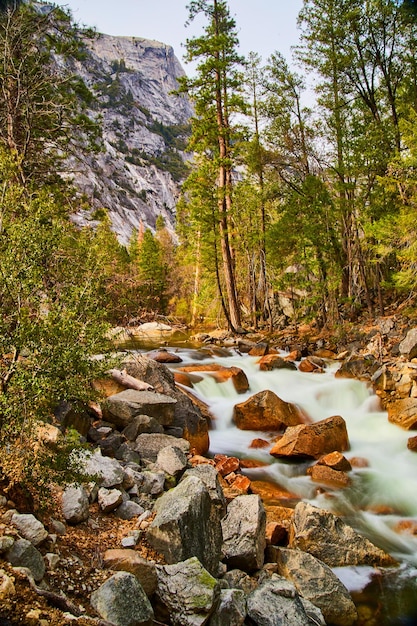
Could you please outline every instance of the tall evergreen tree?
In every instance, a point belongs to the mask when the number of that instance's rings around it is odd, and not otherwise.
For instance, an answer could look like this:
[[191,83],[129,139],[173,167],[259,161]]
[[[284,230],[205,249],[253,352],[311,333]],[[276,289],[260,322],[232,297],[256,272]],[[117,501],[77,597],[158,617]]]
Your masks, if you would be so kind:
[[[195,0],[188,5],[190,22],[200,14],[207,20],[203,35],[187,40],[187,61],[197,61],[196,78],[182,80],[181,90],[189,94],[195,105],[195,116],[193,120],[190,147],[196,154],[212,160],[215,165],[216,178],[213,182],[217,190],[217,208],[215,218],[216,230],[221,256],[221,270],[218,274],[218,287],[221,295],[225,289],[225,297],[221,297],[225,316],[231,329],[238,331],[241,325],[241,315],[234,260],[233,237],[233,186],[234,146],[237,136],[237,131],[233,117],[236,112],[243,110],[243,100],[241,96],[242,79],[239,70],[243,62],[237,51],[238,43],[235,20],[231,18],[227,2],[223,0]],[[192,187],[187,192],[192,195]]]

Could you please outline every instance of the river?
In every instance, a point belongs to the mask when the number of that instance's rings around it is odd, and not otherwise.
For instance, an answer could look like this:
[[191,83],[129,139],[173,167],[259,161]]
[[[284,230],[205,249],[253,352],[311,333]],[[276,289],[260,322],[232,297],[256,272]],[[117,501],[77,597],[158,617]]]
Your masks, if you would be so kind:
[[[338,513],[342,511],[346,521],[362,534],[396,558],[401,566],[384,571],[368,567],[338,568],[336,573],[350,590],[358,607],[371,607],[371,615],[357,623],[369,625],[414,624],[412,613],[417,610],[417,536],[409,532],[397,532],[398,524],[409,524],[411,528],[417,529],[417,454],[407,449],[409,433],[388,422],[386,413],[380,410],[378,398],[365,383],[351,379],[334,377],[339,364],[329,361],[324,373],[306,373],[284,369],[262,372],[259,367],[259,358],[240,354],[232,350],[225,355],[213,356],[209,350],[181,348],[174,349],[184,361],[179,366],[204,362],[239,367],[245,372],[250,384],[249,392],[237,394],[231,380],[219,384],[209,373],[197,372],[203,379],[194,385],[193,393],[206,403],[215,417],[210,435],[210,454],[222,453],[243,458],[257,459],[268,465],[245,471],[252,480],[270,480],[314,505]],[[265,439],[266,433],[239,430],[234,425],[232,419],[234,405],[267,388],[284,400],[296,404],[304,410],[314,422],[335,415],[341,415],[346,422],[351,449],[344,455],[349,459],[356,457],[366,459],[367,467],[355,467],[351,473],[352,484],[347,489],[321,492],[304,472],[310,463],[282,461],[271,456],[268,449],[254,449],[249,447],[252,440],[259,437]]]

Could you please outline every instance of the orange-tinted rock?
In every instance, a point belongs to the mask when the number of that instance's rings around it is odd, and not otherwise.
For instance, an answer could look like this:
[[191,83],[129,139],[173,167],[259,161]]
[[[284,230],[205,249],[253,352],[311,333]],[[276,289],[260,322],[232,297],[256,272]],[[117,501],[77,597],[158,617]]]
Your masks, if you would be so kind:
[[266,515],[267,519],[267,523],[276,522],[283,526],[288,531],[294,514],[294,509],[284,506],[279,506],[273,505],[266,503],[265,506]]
[[255,449],[264,449],[270,446],[269,442],[265,440],[260,438],[256,438],[250,443],[249,447]]
[[286,360],[277,354],[267,354],[261,358],[259,362],[259,366],[261,371],[271,371],[277,369],[288,369],[295,370],[296,368],[295,364],[292,361]]
[[259,495],[264,502],[269,502],[294,501],[298,501],[301,499],[295,494],[290,492],[277,484],[266,481],[251,481],[251,489],[252,493]]
[[335,451],[343,452],[349,449],[349,443],[345,420],[340,416],[334,416],[310,425],[304,424],[287,428],[283,436],[275,444],[269,453],[276,457],[310,457],[318,459],[323,455]]
[[323,367],[316,362],[314,361],[312,357],[307,357],[301,361],[298,367],[299,371],[307,373],[322,373],[323,371]]
[[416,436],[408,439],[407,444],[407,448],[412,451],[417,452],[417,436]]
[[249,388],[249,383],[245,373],[239,367],[232,367],[228,368],[218,364],[210,363],[208,364],[194,364],[177,368],[176,372],[194,372],[198,371],[203,372],[208,372],[215,378],[218,383],[223,383],[230,379],[231,379],[235,388],[238,393],[245,393]]
[[209,464],[213,466],[215,466],[215,464],[214,460],[208,458],[198,454],[193,454],[193,455],[189,460],[190,463],[193,467],[202,464]]
[[105,378],[103,379],[97,379],[92,382],[92,385],[95,391],[96,391],[102,396],[106,398],[126,390],[124,386],[110,378]]
[[367,459],[360,457],[352,457],[350,460],[351,467],[360,468],[364,468],[369,467],[369,462]]
[[413,535],[417,535],[417,521],[413,520],[409,520],[405,519],[407,520],[401,520],[395,525],[394,529],[396,532],[408,534]]
[[249,351],[249,356],[265,356],[269,351],[269,346],[267,343],[261,342],[257,344]]
[[340,452],[334,451],[322,457],[318,461],[318,465],[324,465],[338,471],[344,471],[346,472],[351,471],[352,467],[350,462]]
[[175,383],[177,383],[185,386],[191,388],[193,388],[193,383],[190,376],[184,372],[174,371],[174,377]]
[[226,457],[218,461],[217,460],[215,466],[220,475],[225,476],[230,473],[236,471],[240,468],[240,464],[239,460],[235,457]]
[[349,486],[351,482],[349,477],[345,471],[339,471],[325,465],[317,465],[309,468],[307,472],[313,481],[330,487],[341,488]]
[[182,362],[182,358],[178,355],[171,352],[164,348],[162,348],[157,351],[151,352],[147,356],[160,363],[177,363]]
[[405,398],[390,403],[387,405],[388,417],[389,421],[401,427],[406,430],[413,430],[417,429],[417,398]]
[[288,538],[288,531],[278,522],[267,522],[266,529],[266,540],[267,544],[272,545],[281,545],[285,544]]
[[234,407],[234,422],[239,429],[246,430],[269,431],[277,431],[281,429],[285,426],[292,426],[296,424],[301,424],[306,421],[306,417],[300,409],[294,405],[286,402],[281,399],[273,392],[269,390],[265,390],[258,393]]
[[210,445],[208,429],[207,428],[207,424],[204,420],[200,420],[196,428],[194,428],[192,432],[185,424],[184,428],[182,438],[187,440],[190,444],[190,449],[194,449],[195,453],[199,455],[203,455],[207,454]]
[[241,459],[240,461],[240,465],[242,469],[251,469],[260,467],[264,467],[268,465],[268,463],[261,461],[253,459]]
[[301,350],[295,349],[296,350],[292,350],[288,355],[284,357],[284,360],[291,361],[301,361],[302,357],[302,355]]
[[229,483],[233,488],[237,489],[243,493],[248,493],[249,489],[251,486],[251,482],[249,478],[241,474],[238,474],[234,476],[233,480]]
[[314,352],[314,356],[318,357],[322,359],[335,359],[337,355],[334,351],[327,349],[319,349]]

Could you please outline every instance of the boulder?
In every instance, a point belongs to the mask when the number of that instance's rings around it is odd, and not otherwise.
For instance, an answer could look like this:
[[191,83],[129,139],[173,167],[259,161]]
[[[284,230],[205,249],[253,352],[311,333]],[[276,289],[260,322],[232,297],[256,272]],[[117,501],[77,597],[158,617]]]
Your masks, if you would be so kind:
[[417,430],[417,398],[404,398],[388,403],[386,407],[389,421],[397,425],[406,430]]
[[249,355],[252,356],[258,356],[262,357],[269,353],[269,347],[268,343],[264,342],[259,342],[254,345],[249,351]]
[[35,582],[39,582],[43,579],[45,572],[45,564],[42,555],[32,543],[26,539],[18,539],[6,553],[6,559],[15,567],[24,567],[29,569]]
[[226,516],[222,519],[224,561],[229,567],[241,569],[246,572],[250,572],[260,569],[264,562],[266,517],[265,510],[259,495],[243,495],[235,498],[228,504]]
[[403,355],[409,360],[413,359],[413,358],[417,357],[417,328],[412,328],[414,329],[409,330],[406,336],[403,340],[399,345],[399,352]]
[[342,377],[349,378],[354,378],[362,380],[371,380],[374,374],[379,370],[381,365],[372,355],[368,355],[361,357],[354,355],[343,362],[343,363],[335,375],[336,378]]
[[157,565],[157,571],[158,583],[155,598],[155,609],[157,620],[166,623],[170,623],[174,626],[202,626],[208,622],[210,616],[216,609],[219,603],[220,591],[219,583],[202,565],[195,556],[182,562],[168,565]]
[[180,388],[176,387],[173,373],[163,364],[159,363],[142,355],[137,355],[124,362],[124,367],[129,374],[138,378],[148,383],[158,392],[169,396],[177,401],[174,412],[174,421],[171,426],[180,428],[182,432],[182,437],[189,441],[191,447],[196,449],[197,454],[205,454],[209,448],[208,425],[207,419],[203,416],[200,409],[188,396],[184,394]]
[[195,476],[201,480],[205,485],[214,506],[218,508],[220,513],[220,516],[223,517],[226,511],[226,502],[222,487],[221,487],[218,473],[212,465],[208,464],[201,464],[189,469],[187,469],[182,478],[183,481],[189,476]]
[[259,367],[261,371],[271,371],[277,369],[282,369],[297,370],[296,365],[290,360],[283,358],[277,354],[267,354],[260,359],[259,363]]
[[272,431],[277,431],[286,426],[291,426],[304,423],[306,420],[304,415],[300,409],[294,405],[286,402],[281,399],[273,392],[269,390],[264,390],[252,396],[247,400],[234,406],[233,420],[237,427],[243,430]]
[[116,571],[122,571],[129,572],[137,578],[148,597],[152,596],[156,589],[157,585],[157,579],[156,566],[154,562],[141,557],[137,551],[132,549],[108,549],[103,556],[103,563],[106,568]]
[[145,414],[155,418],[161,425],[166,426],[173,424],[176,400],[173,398],[164,394],[150,391],[139,391],[131,389],[126,390],[111,396],[104,401],[103,406],[103,416],[110,422],[120,428],[125,428],[132,420],[136,416]]
[[256,626],[309,626],[311,623],[307,615],[302,602],[293,584],[277,574],[272,574],[271,578],[267,578],[247,597],[247,611],[248,615]]
[[352,470],[351,464],[344,455],[337,451],[334,451],[322,457],[318,461],[317,465],[324,465],[337,471],[342,471],[347,472]]
[[312,424],[303,424],[287,428],[284,434],[270,450],[271,455],[277,457],[307,457],[318,458],[325,454],[335,451],[343,452],[349,449],[349,443],[345,420],[340,416],[333,416]]
[[356,623],[358,617],[356,608],[347,589],[328,566],[310,554],[299,550],[272,547],[267,549],[268,559],[278,565],[278,573],[292,582],[301,596],[311,602],[320,609],[327,623],[337,626],[351,626]]
[[245,594],[242,590],[236,589],[222,589],[220,592],[220,603],[210,619],[210,626],[243,626],[246,616],[246,599]]
[[139,454],[141,459],[153,462],[156,462],[159,452],[164,448],[168,446],[173,446],[181,450],[187,455],[190,449],[190,444],[187,440],[169,435],[156,433],[154,434],[149,434],[143,433],[135,440],[135,449]]
[[309,356],[301,361],[298,367],[299,371],[306,373],[323,373],[325,366],[325,362],[317,357]]
[[11,524],[17,528],[21,536],[31,542],[35,546],[39,545],[48,537],[48,532],[45,528],[44,525],[31,514],[24,514],[14,513],[11,519]]
[[157,501],[154,508],[156,515],[147,531],[147,540],[156,551],[164,555],[166,562],[170,564],[185,560],[191,557],[196,556],[204,567],[213,574],[217,574],[221,557],[222,541],[222,532],[219,508],[215,506],[203,481],[195,476],[190,475],[181,482],[174,488],[163,494]]
[[62,495],[62,510],[64,518],[68,523],[74,525],[87,520],[89,516],[89,500],[87,490],[81,485],[68,485],[65,489]]
[[352,483],[346,472],[334,469],[325,465],[318,464],[309,468],[307,472],[310,476],[312,481],[332,488],[343,488],[347,487]]
[[222,578],[223,581],[227,584],[230,589],[238,589],[244,592],[246,596],[256,589],[258,585],[256,578],[250,576],[245,572],[241,570],[237,569],[233,569],[226,572]]
[[90,603],[103,619],[109,622],[114,626],[152,626],[154,614],[149,600],[137,578],[133,574],[122,571],[118,571],[101,585],[96,591],[91,594]]
[[175,446],[167,446],[159,451],[156,462],[156,469],[160,469],[168,475],[177,477],[184,472],[188,464],[186,455],[181,449]]
[[329,512],[315,507],[305,502],[300,502],[295,509],[291,525],[289,547],[296,548],[311,554],[331,567],[357,565],[390,566],[396,563],[392,557],[360,535],[340,518]]
[[415,452],[417,452],[417,436],[413,437],[410,437],[407,442],[407,448],[412,451]]

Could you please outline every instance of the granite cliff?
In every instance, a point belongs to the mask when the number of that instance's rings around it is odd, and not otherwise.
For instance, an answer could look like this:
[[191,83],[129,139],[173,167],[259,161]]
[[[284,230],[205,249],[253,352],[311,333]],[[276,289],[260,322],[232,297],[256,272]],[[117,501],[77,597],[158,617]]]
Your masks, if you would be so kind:
[[156,217],[162,214],[168,228],[173,228],[179,183],[185,176],[184,152],[192,108],[187,98],[172,94],[178,86],[177,80],[184,72],[171,47],[159,42],[133,37],[117,37],[100,34],[86,41],[86,52],[82,61],[75,61],[72,69],[82,78],[91,94],[89,115],[100,121],[102,129],[102,151],[71,162],[75,183],[87,198],[86,209],[78,213],[75,219],[81,225],[94,222],[100,208],[106,209],[120,241],[126,245],[134,228],[144,225],[154,228]]

